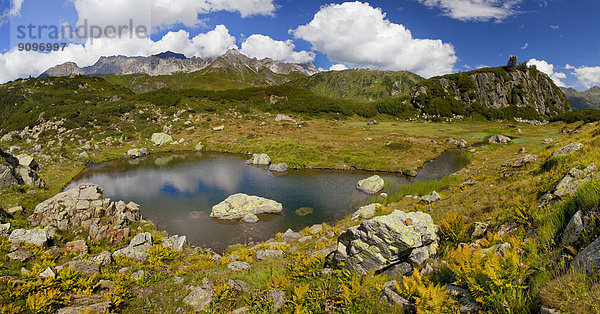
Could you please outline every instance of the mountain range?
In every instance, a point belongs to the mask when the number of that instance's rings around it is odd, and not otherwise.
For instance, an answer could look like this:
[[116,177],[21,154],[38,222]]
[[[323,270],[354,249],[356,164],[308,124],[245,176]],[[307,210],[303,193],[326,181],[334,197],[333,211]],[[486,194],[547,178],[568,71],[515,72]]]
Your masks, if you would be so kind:
[[583,92],[579,92],[572,88],[561,88],[561,89],[567,97],[572,105],[573,109],[577,110],[590,109],[600,109],[600,87],[595,86]]

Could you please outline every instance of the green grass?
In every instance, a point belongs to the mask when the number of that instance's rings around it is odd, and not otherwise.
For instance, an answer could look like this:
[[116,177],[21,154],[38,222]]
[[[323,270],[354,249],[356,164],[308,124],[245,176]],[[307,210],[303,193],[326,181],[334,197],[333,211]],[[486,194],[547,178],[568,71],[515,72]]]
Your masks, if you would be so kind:
[[393,185],[387,185],[385,189],[388,193],[388,197],[385,201],[385,205],[403,200],[407,195],[418,196],[423,196],[431,194],[434,191],[442,191],[459,184],[459,179],[455,176],[446,176],[438,180],[419,181],[414,180],[407,183],[395,186]]

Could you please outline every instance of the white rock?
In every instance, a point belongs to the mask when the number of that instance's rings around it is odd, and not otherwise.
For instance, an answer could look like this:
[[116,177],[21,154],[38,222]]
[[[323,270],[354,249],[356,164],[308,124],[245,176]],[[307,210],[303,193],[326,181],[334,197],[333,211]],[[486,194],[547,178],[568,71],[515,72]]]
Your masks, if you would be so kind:
[[173,139],[170,135],[163,133],[154,133],[151,138],[151,140],[155,146],[161,146],[172,142],[174,140]]
[[368,194],[375,194],[383,189],[385,184],[384,180],[379,176],[375,175],[363,180],[358,181],[357,188],[358,189]]

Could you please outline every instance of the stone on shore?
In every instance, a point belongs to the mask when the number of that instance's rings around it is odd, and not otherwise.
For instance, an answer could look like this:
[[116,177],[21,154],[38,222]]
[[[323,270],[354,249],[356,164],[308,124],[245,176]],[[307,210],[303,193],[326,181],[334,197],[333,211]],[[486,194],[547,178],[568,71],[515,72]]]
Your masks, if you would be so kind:
[[174,140],[173,139],[170,135],[163,133],[154,133],[151,138],[151,140],[155,146],[161,146],[172,142]]
[[214,206],[209,217],[225,220],[242,219],[249,213],[256,215],[263,214],[280,214],[283,210],[283,206],[279,202],[256,196],[251,196],[239,193],[229,197],[224,201]]
[[368,194],[375,194],[383,189],[385,184],[384,180],[379,176],[377,174],[366,179],[360,180],[357,185],[357,189],[364,192]]
[[288,165],[285,163],[278,163],[276,164],[272,164],[269,168],[270,171],[279,172],[284,172],[288,171]]
[[148,150],[145,148],[134,148],[136,149],[132,149],[127,152],[127,155],[132,157],[135,158],[140,158],[145,156],[148,154]]
[[268,165],[272,162],[271,161],[270,157],[266,154],[253,154],[252,158],[246,161],[247,164],[256,165]]

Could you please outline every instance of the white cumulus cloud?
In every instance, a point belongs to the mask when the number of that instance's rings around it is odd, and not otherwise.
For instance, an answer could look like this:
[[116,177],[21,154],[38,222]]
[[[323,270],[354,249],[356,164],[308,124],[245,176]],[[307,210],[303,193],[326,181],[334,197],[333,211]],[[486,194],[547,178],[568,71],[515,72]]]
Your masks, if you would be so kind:
[[329,70],[332,71],[341,71],[346,70],[349,68],[346,65],[342,64],[335,64],[331,66]]
[[3,12],[0,12],[0,26],[1,26],[7,23],[10,19],[12,17],[18,16],[20,14],[22,5],[24,1],[25,0],[11,0],[10,3],[10,8],[5,9]]
[[58,51],[50,53],[42,53],[30,51],[19,51],[15,49],[0,55],[0,83],[28,76],[37,76],[49,68],[67,62],[75,62],[81,67],[92,65],[102,56],[122,55],[131,56],[148,56],[169,50],[184,54],[188,57],[216,57],[221,55],[231,48],[236,48],[236,38],[230,35],[228,29],[222,25],[217,25],[214,30],[191,37],[187,31],[169,32],[158,41],[154,41],[149,38],[133,38],[125,37],[116,39],[102,38],[93,40],[93,45],[89,40],[84,44],[69,44],[64,51]]
[[441,9],[444,15],[463,21],[487,21],[492,20],[501,21],[506,18],[518,13],[518,5],[522,0],[419,0],[419,2],[429,7]]
[[591,66],[574,67],[567,64],[566,68],[574,71],[574,74],[577,78],[579,83],[588,89],[594,86],[600,86],[600,66],[590,67]]
[[91,24],[103,27],[110,25],[127,25],[131,19],[138,25],[151,25],[154,30],[167,28],[172,25],[181,24],[193,27],[203,25],[203,20],[199,18],[199,15],[217,11],[237,12],[243,17],[255,15],[262,15],[273,16],[276,8],[273,0],[72,0],[78,15],[79,20],[77,25],[81,25],[86,19]]
[[300,63],[311,62],[315,59],[315,55],[313,52],[305,51],[295,51],[295,46],[291,40],[283,41],[275,40],[268,36],[258,34],[254,34],[249,37],[242,43],[240,52],[250,57],[254,57],[259,59],[266,58],[270,58],[278,61],[294,63]]
[[560,80],[566,79],[566,74],[561,72],[555,72],[553,64],[551,64],[544,60],[536,60],[534,57],[527,62],[528,66],[535,65],[538,70],[548,75],[558,87],[566,87],[565,83]]
[[289,30],[297,38],[303,39],[311,43],[314,49],[326,54],[332,62],[343,63],[354,68],[369,68],[385,70],[403,70],[410,71],[426,77],[449,73],[454,70],[454,65],[457,60],[453,46],[440,40],[424,39],[413,38],[411,31],[400,24],[396,24],[389,21],[381,9],[372,7],[367,3],[358,2],[324,5],[309,24],[299,26],[296,30]]

